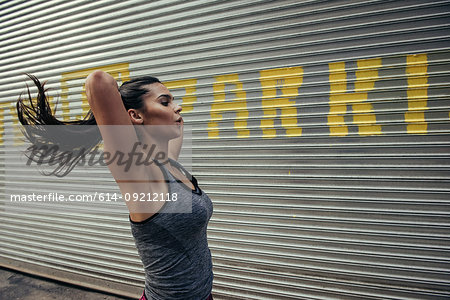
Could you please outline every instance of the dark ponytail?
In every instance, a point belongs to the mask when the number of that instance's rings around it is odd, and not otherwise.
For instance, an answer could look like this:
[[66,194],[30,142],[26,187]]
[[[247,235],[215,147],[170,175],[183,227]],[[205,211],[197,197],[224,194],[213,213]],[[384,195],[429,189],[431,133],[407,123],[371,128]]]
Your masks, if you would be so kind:
[[[26,150],[25,155],[31,160],[39,164],[48,164],[56,161],[59,162],[54,170],[48,173],[42,172],[43,175],[62,177],[66,175],[75,167],[77,163],[98,146],[101,140],[101,136],[97,126],[72,126],[75,125],[97,125],[94,116],[90,110],[82,120],[64,121],[59,120],[54,116],[46,95],[47,89],[44,88],[45,83],[41,83],[34,75],[26,74],[34,83],[38,90],[37,98],[34,102],[27,84],[27,89],[28,99],[23,99],[21,95],[16,104],[18,119],[22,125],[28,125],[23,127],[24,136],[33,144]],[[45,127],[49,125],[73,125],[71,126],[65,126]],[[68,155],[68,152],[75,155]],[[80,139],[80,134],[84,137]]]
[[144,105],[142,97],[144,95],[149,91],[145,86],[155,83],[161,83],[159,79],[155,77],[149,76],[142,76],[125,82],[120,86],[119,91],[126,110],[131,109],[141,109]]

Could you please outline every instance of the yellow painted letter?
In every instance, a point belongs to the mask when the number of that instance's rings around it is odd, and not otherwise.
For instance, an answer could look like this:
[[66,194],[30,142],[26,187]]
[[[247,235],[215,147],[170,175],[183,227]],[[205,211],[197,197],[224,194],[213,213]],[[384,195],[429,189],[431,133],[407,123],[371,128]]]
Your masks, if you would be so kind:
[[348,128],[344,121],[344,117],[347,112],[347,105],[352,103],[353,123],[358,125],[360,135],[365,135],[382,134],[381,126],[376,124],[376,117],[373,112],[373,108],[371,103],[366,102],[368,98],[368,92],[374,89],[375,82],[378,78],[378,70],[381,66],[381,58],[358,60],[357,65],[355,88],[353,93],[347,92],[347,74],[345,68],[345,62],[337,62],[329,64],[330,98],[330,112],[328,118],[328,123],[331,136],[344,136],[348,135]]
[[193,110],[193,105],[196,101],[197,99],[195,95],[196,91],[196,89],[197,79],[186,79],[182,80],[179,80],[164,82],[164,85],[170,90],[175,89],[184,88],[186,92],[184,97],[182,97],[182,111],[186,113],[188,112],[192,112]]
[[24,137],[21,130],[20,130],[18,117],[16,109],[16,103],[14,102],[10,102],[9,104],[9,108],[10,116],[12,116],[12,126],[13,132],[13,143],[15,146],[24,144],[23,143],[23,137]]
[[[245,138],[249,136],[249,131],[247,127],[248,112],[246,98],[246,93],[243,88],[243,84],[239,81],[238,74],[230,74],[226,75],[215,76],[216,81],[213,85],[214,99],[214,103],[212,104],[210,114],[211,118],[208,125],[208,138],[219,138],[219,132],[218,121],[222,120],[222,113],[225,111],[236,111],[236,119],[234,123],[234,127],[237,131],[237,137]],[[230,102],[226,102],[225,84],[232,84],[237,87],[231,91],[237,96]]]
[[407,64],[406,71],[408,78],[408,87],[407,91],[408,105],[408,112],[405,113],[405,121],[409,123],[407,126],[407,134],[427,133],[427,124],[425,120],[425,115],[424,111],[428,109],[427,105],[428,91],[427,57],[427,54],[420,54],[416,55],[407,55]]
[[[262,87],[262,91],[263,95],[262,100],[262,106],[264,114],[263,119],[261,122],[261,128],[263,132],[263,137],[268,138],[272,138],[276,136],[276,131],[274,127],[274,119],[277,115],[277,108],[281,109],[281,124],[286,130],[286,136],[300,136],[302,133],[302,129],[297,124],[297,109],[295,106],[295,101],[289,100],[298,96],[298,89],[303,82],[303,67],[291,67],[289,68],[281,68],[265,70],[260,71],[260,80]],[[281,89],[282,94],[282,98],[277,98],[277,87]]]

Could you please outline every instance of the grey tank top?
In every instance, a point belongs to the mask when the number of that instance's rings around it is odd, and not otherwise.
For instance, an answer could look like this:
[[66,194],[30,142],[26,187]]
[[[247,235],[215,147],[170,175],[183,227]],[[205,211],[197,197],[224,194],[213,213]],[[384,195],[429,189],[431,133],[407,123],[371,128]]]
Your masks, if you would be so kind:
[[193,184],[197,190],[194,191],[177,179],[167,170],[165,166],[155,161],[162,171],[168,184],[169,194],[177,193],[177,201],[166,201],[158,213],[141,222],[135,222],[130,219],[131,229],[145,272],[145,294],[149,300],[166,300],[170,299],[197,300],[207,299],[212,289],[213,278],[211,254],[207,241],[207,226],[213,211],[213,206],[211,200],[198,186],[196,179],[176,161],[171,160],[172,164],[180,169]]

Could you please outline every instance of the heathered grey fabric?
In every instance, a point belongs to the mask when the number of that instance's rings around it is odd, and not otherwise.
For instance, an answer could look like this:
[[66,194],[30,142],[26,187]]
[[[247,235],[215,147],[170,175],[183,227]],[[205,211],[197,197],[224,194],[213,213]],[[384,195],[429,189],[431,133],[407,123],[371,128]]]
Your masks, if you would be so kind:
[[170,299],[197,300],[205,300],[211,292],[213,279],[211,254],[208,247],[206,230],[213,211],[213,206],[209,197],[198,187],[197,180],[177,162],[171,160],[172,164],[182,170],[191,181],[196,188],[195,192],[174,177],[164,166],[158,163],[168,184],[170,194],[177,193],[177,201],[167,201],[159,212],[148,219],[141,222],[130,221],[132,233],[145,270],[146,279],[145,284],[145,294],[149,300],[166,300]]

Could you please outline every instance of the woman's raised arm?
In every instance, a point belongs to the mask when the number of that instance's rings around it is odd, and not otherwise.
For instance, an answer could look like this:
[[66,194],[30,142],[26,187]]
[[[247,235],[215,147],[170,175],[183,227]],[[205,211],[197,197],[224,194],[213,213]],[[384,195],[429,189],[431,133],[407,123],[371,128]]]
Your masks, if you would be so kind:
[[[116,80],[108,73],[101,71],[93,71],[87,78],[85,82],[87,98],[92,111],[99,126],[104,141],[105,149],[110,150],[122,151],[131,150],[134,143],[138,142],[137,136],[127,112],[122,101],[118,88]],[[114,129],[115,127],[103,125],[124,125],[116,128],[124,131],[128,134],[118,134]]]
[[[86,92],[89,104],[94,115],[102,136],[104,144],[104,150],[109,153],[109,159],[117,158],[112,163],[105,159],[113,176],[119,184],[122,191],[129,191],[129,185],[121,184],[121,181],[127,182],[134,181],[141,181],[149,178],[149,176],[160,175],[161,171],[154,163],[149,166],[135,163],[136,156],[129,155],[130,153],[142,151],[136,132],[124,105],[115,79],[107,73],[102,71],[95,71],[86,78]],[[123,165],[117,164],[119,156],[123,154],[123,160],[130,160],[131,168],[126,169]]]

